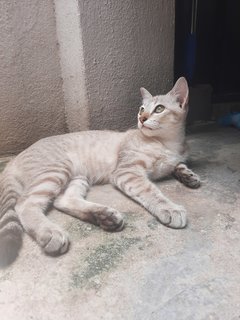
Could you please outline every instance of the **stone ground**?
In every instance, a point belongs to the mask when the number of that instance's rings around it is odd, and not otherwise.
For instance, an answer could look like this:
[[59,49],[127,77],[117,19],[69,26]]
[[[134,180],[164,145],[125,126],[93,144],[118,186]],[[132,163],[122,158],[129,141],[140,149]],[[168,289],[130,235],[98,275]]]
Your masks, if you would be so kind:
[[199,133],[191,133],[188,137],[191,147],[191,166],[203,179],[202,188],[191,191],[172,178],[158,184],[164,193],[176,202],[185,206],[189,213],[189,226],[183,230],[172,230],[161,225],[142,208],[108,185],[95,187],[90,193],[88,198],[112,206],[125,213],[127,224],[125,229],[118,233],[107,233],[94,226],[82,222],[56,211],[49,214],[49,218],[57,222],[69,232],[72,242],[70,251],[61,257],[53,258],[45,256],[34,242],[25,234],[24,245],[16,262],[8,268],[0,271],[0,320],[28,320],[76,320],[166,320],[203,320],[207,319],[234,320],[240,319],[240,132],[235,129],[212,129],[207,127]]

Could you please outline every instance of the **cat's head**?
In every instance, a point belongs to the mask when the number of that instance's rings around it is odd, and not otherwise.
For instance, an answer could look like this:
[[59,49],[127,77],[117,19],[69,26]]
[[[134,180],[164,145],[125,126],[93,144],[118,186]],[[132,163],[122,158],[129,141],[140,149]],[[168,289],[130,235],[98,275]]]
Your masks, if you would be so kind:
[[187,82],[185,78],[181,77],[177,81],[171,91],[164,95],[152,96],[146,89],[142,88],[140,89],[143,100],[143,102],[139,110],[138,117],[138,127],[144,135],[149,136],[160,136],[166,132],[166,130],[174,130],[174,129],[184,125],[188,110],[188,99],[189,91]]

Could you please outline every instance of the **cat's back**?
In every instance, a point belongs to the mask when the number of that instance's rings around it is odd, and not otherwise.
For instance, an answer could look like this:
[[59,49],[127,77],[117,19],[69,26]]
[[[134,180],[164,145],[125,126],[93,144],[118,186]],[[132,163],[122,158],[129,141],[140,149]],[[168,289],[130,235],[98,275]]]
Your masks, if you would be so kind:
[[35,143],[21,153],[10,163],[5,170],[12,174],[28,180],[33,176],[40,173],[47,168],[69,167],[73,175],[80,174],[83,169],[85,174],[97,175],[98,171],[112,171],[116,163],[119,146],[124,138],[125,133],[110,131],[92,130],[94,131],[86,131],[71,133],[44,138]]
[[70,133],[43,138],[33,144],[25,150],[19,154],[16,158],[23,158],[26,156],[31,154],[33,158],[39,157],[43,156],[45,159],[54,154],[57,155],[57,152],[61,157],[65,154],[69,153],[70,151],[75,152],[82,149],[82,152],[89,150],[90,151],[94,151],[94,148],[99,148],[101,149],[107,146],[108,148],[117,146],[121,141],[124,134],[119,132],[103,130],[93,130],[91,131],[86,131]]

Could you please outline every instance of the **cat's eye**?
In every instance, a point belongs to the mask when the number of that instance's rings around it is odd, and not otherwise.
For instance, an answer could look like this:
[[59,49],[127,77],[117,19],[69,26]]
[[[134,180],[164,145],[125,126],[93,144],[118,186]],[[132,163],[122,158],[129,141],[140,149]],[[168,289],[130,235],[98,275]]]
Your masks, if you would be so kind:
[[139,114],[142,114],[144,111],[144,107],[141,106],[139,109]]
[[160,105],[156,106],[156,107],[154,111],[156,113],[160,113],[164,111],[165,107],[163,105]]

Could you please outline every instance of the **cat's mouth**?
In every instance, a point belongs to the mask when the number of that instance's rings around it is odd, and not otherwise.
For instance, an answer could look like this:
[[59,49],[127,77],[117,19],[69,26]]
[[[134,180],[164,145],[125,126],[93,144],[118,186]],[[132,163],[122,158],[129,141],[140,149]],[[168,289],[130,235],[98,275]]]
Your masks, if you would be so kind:
[[154,130],[153,129],[143,124],[142,123],[142,128],[150,130]]
[[154,128],[152,128],[143,123],[139,122],[138,127],[140,130],[146,129],[149,130],[154,130]]

